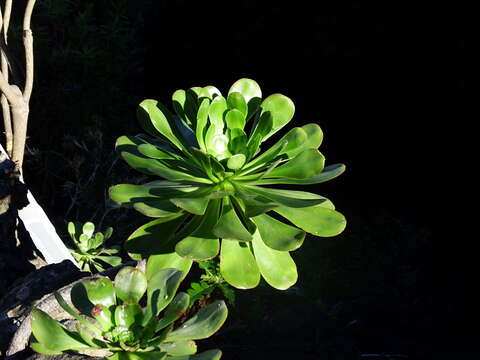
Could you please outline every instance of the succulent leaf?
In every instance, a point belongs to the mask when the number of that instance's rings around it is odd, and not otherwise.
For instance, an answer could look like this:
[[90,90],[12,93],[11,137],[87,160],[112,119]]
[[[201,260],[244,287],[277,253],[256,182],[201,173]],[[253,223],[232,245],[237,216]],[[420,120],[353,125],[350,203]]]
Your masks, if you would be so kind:
[[157,316],[172,300],[182,279],[182,272],[175,269],[162,269],[151,277],[148,282],[147,295],[147,305],[145,312],[144,325],[154,316]]
[[228,240],[222,240],[222,245],[220,255],[220,270],[223,277],[227,282],[236,288],[243,289],[255,288],[260,283],[260,272],[257,263],[248,243]]
[[291,251],[295,250],[301,246],[305,238],[306,233],[298,228],[288,225],[265,214],[254,217],[253,220],[258,228],[261,237],[264,243],[271,248],[280,251]]
[[196,353],[197,347],[194,341],[190,340],[182,340],[184,341],[168,342],[162,343],[159,347],[161,351],[163,351],[172,356],[179,356],[192,355]]
[[307,208],[297,208],[281,206],[274,209],[274,211],[290,221],[297,226],[309,233],[311,233],[317,236],[327,237],[336,236],[344,230],[346,225],[346,220],[344,216],[337,211],[324,207],[321,204],[316,206]]
[[281,94],[273,94],[264,99],[261,105],[262,110],[262,114],[268,112],[272,117],[272,127],[268,134],[265,135],[264,140],[266,140],[271,136],[281,129],[290,122],[293,117],[295,110],[294,104],[291,99]]
[[170,124],[172,116],[164,106],[155,100],[144,100],[139,106],[138,112],[137,114],[142,124],[143,123],[151,123],[157,132],[166,138],[174,145],[179,149],[182,150],[183,146],[178,138],[174,134]]
[[283,290],[287,289],[296,283],[298,277],[297,270],[295,263],[288,252],[275,250],[267,246],[264,242],[258,230],[253,235],[252,245],[259,269],[262,276],[268,284],[277,289]]
[[176,252],[181,256],[197,261],[206,260],[216,256],[219,250],[219,241],[218,237],[212,230],[212,229],[218,218],[220,200],[212,200],[204,216],[193,220],[193,222],[198,221],[198,225],[194,226],[197,227],[188,235],[184,236],[182,240],[178,242],[175,248]]
[[178,328],[173,331],[167,336],[166,341],[197,340],[209,337],[217,331],[222,326],[226,319],[228,313],[228,309],[223,301],[216,301],[202,309],[194,316]]
[[136,268],[129,266],[123,268],[119,271],[115,277],[114,282],[114,286],[117,297],[125,303],[133,303],[137,302],[141,299],[145,292],[147,288],[147,281],[146,277],[142,271]]
[[173,253],[152,255],[148,257],[146,268],[146,275],[148,280],[157,272],[162,269],[169,268],[173,268],[178,270],[182,272],[182,279],[186,277],[190,269],[192,264],[192,260],[180,256],[175,252],[171,252]]
[[35,308],[32,312],[32,320],[31,324],[32,328],[32,332],[38,342],[45,345],[34,345],[39,351],[43,349],[57,353],[67,350],[84,350],[89,348],[90,346],[82,340],[79,335],[66,329],[44,312]]
[[168,306],[165,311],[162,318],[157,322],[156,327],[156,331],[160,331],[180,318],[187,309],[190,303],[190,297],[187,293],[179,292]]
[[184,222],[188,216],[180,212],[169,217],[159,218],[143,225],[136,230],[129,237],[125,243],[125,248],[131,257],[138,260],[156,254],[168,254],[175,251],[175,241],[174,234]]
[[242,114],[243,114],[243,124],[245,124],[247,115],[248,115],[248,106],[246,101],[242,94],[239,92],[229,92],[227,99],[228,108],[233,110],[234,109]]
[[95,305],[100,304],[108,307],[116,304],[116,296],[114,287],[112,281],[107,278],[102,277],[95,279],[82,282],[82,284],[84,287],[88,298],[91,303]]
[[242,222],[237,214],[231,201],[228,197],[223,199],[222,213],[218,221],[213,228],[213,232],[217,237],[222,238],[240,241],[251,241],[252,237],[250,233],[242,223]]
[[272,170],[266,177],[270,178],[275,177],[285,177],[299,179],[304,179],[309,178],[323,171],[325,159],[322,154],[315,149],[308,149],[299,154],[295,157],[284,164]]

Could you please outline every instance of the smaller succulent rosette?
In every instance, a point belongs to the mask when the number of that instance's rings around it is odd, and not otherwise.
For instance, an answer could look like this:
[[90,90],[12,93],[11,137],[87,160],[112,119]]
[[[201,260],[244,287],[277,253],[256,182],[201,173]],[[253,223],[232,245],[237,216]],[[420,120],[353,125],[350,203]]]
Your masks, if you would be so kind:
[[306,185],[322,183],[340,175],[346,167],[342,163],[325,167],[325,158],[318,150],[324,136],[320,127],[313,123],[291,129],[270,146],[264,143],[291,121],[295,110],[292,100],[282,94],[274,94],[263,99],[259,85],[251,79],[240,79],[232,85],[225,98],[216,87],[208,86],[174,91],[173,100],[174,116],[165,106],[154,100],[144,100],[139,107],[137,117],[148,135],[122,136],[117,140],[116,149],[130,166],[143,173],[162,178],[141,185],[121,184],[110,188],[110,198],[122,206],[130,207],[154,219],[137,230],[130,236],[125,246],[131,257],[138,258],[153,255],[166,266],[173,266],[186,271],[193,261],[202,261],[219,256],[221,274],[228,283],[237,288],[252,288],[257,286],[262,276],[272,287],[285,290],[297,281],[297,269],[290,253],[301,246],[307,233],[322,237],[335,236],[344,230],[346,221],[343,215],[336,211],[332,202],[324,197],[310,192],[281,189],[277,185]]
[[210,337],[223,325],[228,313],[227,307],[223,301],[216,301],[201,309],[188,320],[186,315],[190,300],[189,294],[176,292],[183,277],[183,272],[170,268],[152,270],[150,264],[146,274],[134,267],[125,267],[119,271],[113,282],[109,278],[103,277],[78,283],[72,288],[71,295],[72,306],[60,294],[54,293],[58,303],[76,322],[76,331],[70,330],[39,309],[33,309],[31,326],[35,341],[30,344],[31,348],[37,352],[48,355],[60,354],[66,351],[107,351],[107,360],[218,360],[221,356],[221,350],[211,350],[196,354],[197,350],[196,340]]

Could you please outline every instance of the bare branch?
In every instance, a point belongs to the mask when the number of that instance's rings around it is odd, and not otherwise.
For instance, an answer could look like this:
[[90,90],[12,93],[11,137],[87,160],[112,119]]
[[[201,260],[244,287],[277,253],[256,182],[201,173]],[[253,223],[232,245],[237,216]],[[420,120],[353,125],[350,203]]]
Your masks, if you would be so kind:
[[30,26],[31,22],[31,18],[33,10],[36,0],[29,0],[26,7],[23,23],[23,40],[25,49],[26,69],[26,77],[24,90],[23,95],[24,98],[27,103],[29,102],[33,87],[34,69],[33,44],[33,39],[32,32]]
[[29,108],[28,104],[23,98],[21,90],[15,85],[11,85],[10,89],[16,96],[18,101],[18,105],[11,105],[13,125],[14,142],[13,143],[12,159],[16,164],[18,169],[22,172],[23,159],[24,155],[28,120]]
[[[6,149],[7,153],[11,158],[13,151],[13,132],[12,127],[10,107],[6,97],[2,92],[0,101],[2,109],[3,120],[5,132],[6,144]],[[6,45],[8,42],[8,34],[10,18],[11,14],[12,2],[11,0],[6,0],[5,5],[4,13],[3,15],[0,8],[0,33],[3,32],[3,37],[2,42]],[[2,47],[0,51],[0,70],[8,84],[9,73],[7,57]]]
[[5,2],[5,6],[3,20],[3,28],[4,40],[7,45],[8,42],[8,32],[11,14],[12,4],[12,0],[6,0]]
[[0,72],[0,91],[6,96],[7,100],[11,103],[12,107],[14,106],[21,105],[20,99],[18,98],[18,94],[14,91],[12,89],[11,85],[9,85],[7,80],[4,78],[3,73]]

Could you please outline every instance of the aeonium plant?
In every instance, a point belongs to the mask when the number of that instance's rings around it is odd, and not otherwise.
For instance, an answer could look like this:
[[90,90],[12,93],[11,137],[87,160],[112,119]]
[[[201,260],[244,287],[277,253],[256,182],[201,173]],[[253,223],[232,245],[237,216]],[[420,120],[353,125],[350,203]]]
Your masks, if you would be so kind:
[[145,215],[155,218],[135,231],[124,245],[132,258],[144,257],[154,254],[159,262],[187,271],[192,261],[202,261],[219,256],[221,276],[235,288],[251,288],[257,286],[262,276],[272,287],[285,290],[297,281],[296,265],[289,253],[301,246],[307,233],[322,237],[332,237],[342,232],[346,223],[344,216],[335,210],[333,203],[325,197],[310,192],[279,189],[278,185],[307,185],[325,182],[341,174],[345,168],[341,163],[325,167],[325,158],[318,150],[323,138],[321,127],[313,123],[293,128],[270,146],[264,146],[265,142],[291,121],[295,110],[292,100],[282,94],[273,94],[263,100],[260,86],[252,79],[240,79],[232,85],[225,97],[213,86],[174,91],[173,98],[174,115],[162,104],[154,100],[145,100],[139,106],[137,115],[141,125],[149,135],[123,136],[117,140],[116,148],[127,163],[140,172],[163,178],[142,185],[124,184],[113,186],[110,190],[111,199],[124,206],[133,208]]
[[104,247],[105,242],[110,238],[113,232],[113,228],[109,227],[104,233],[100,232],[95,232],[95,225],[89,221],[82,225],[80,223],[68,222],[68,231],[72,240],[75,245],[76,249],[69,249],[73,256],[80,266],[81,270],[92,272],[100,272],[105,270],[104,265],[105,263],[112,266],[120,265],[122,259],[118,256],[113,256],[119,252],[118,248],[112,247],[110,250]]
[[216,360],[221,358],[221,350],[211,350],[197,354],[196,340],[209,337],[221,327],[227,316],[228,311],[223,301],[216,301],[198,311],[194,316],[187,320],[185,313],[189,305],[190,299],[189,295],[182,292],[176,293],[183,276],[181,271],[169,268],[154,271],[147,269],[147,275],[137,268],[124,266],[118,273],[113,282],[109,278],[103,277],[78,283],[72,288],[71,299],[78,312],[59,294],[55,293],[56,298],[62,308],[76,320],[76,331],[69,330],[42,311],[35,308],[32,312],[32,330],[35,340],[30,346],[37,352],[48,355],[60,354],[64,351],[108,350],[108,360],[160,360],[164,359],[175,360]]

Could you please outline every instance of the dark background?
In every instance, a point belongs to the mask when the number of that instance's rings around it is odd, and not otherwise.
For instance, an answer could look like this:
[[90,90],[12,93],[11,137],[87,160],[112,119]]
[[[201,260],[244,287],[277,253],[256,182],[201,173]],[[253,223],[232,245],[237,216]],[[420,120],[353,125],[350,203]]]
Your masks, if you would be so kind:
[[[264,95],[280,92],[290,97],[297,106],[293,124],[319,123],[326,137],[320,149],[329,163],[345,163],[348,171],[338,179],[306,189],[328,196],[348,219],[347,231],[336,239],[309,239],[295,255],[301,273],[297,288],[284,294],[266,287],[238,296],[238,306],[232,312],[229,328],[213,343],[224,350],[226,360],[245,358],[356,359],[367,353],[403,354],[410,359],[459,359],[469,355],[474,343],[467,326],[473,321],[476,253],[473,233],[475,208],[472,174],[476,164],[472,150],[476,135],[478,85],[473,76],[478,65],[479,18],[474,16],[435,15],[415,10],[350,1],[334,4],[306,2],[200,2],[178,1],[125,1],[87,1],[54,11],[47,0],[40,3],[36,19],[32,21],[36,41],[38,74],[32,102],[29,148],[25,173],[27,181],[59,228],[68,220],[96,220],[118,228],[121,235],[126,219],[109,212],[108,200],[102,209],[109,217],[93,211],[105,198],[105,188],[126,176],[127,168],[112,169],[114,139],[122,134],[141,132],[135,120],[135,107],[143,98],[156,98],[168,105],[174,89],[213,85],[225,93],[235,80],[246,76],[259,82]],[[110,20],[117,13],[119,21]]]

